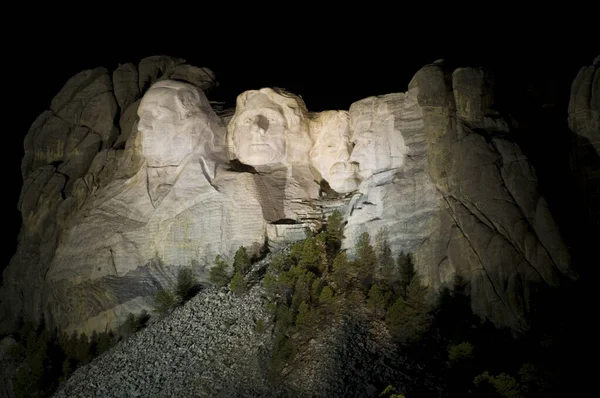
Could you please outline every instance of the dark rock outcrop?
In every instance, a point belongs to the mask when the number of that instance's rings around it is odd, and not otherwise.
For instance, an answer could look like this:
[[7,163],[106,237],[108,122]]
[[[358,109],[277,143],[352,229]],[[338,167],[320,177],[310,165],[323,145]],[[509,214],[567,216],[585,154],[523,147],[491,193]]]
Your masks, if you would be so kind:
[[569,105],[569,117],[568,115],[569,128],[574,132],[588,139],[600,156],[600,74],[599,70],[600,62],[600,56],[597,56],[591,66],[582,67],[573,82],[571,89],[571,93]]
[[419,88],[419,103],[424,109],[424,123],[427,136],[429,172],[445,203],[441,217],[444,230],[451,231],[443,238],[446,243],[445,258],[441,259],[439,267],[449,266],[468,281],[474,312],[499,324],[520,330],[526,329],[532,297],[538,289],[558,285],[562,282],[576,277],[570,268],[570,256],[545,200],[539,193],[535,172],[517,144],[511,140],[508,124],[493,107],[494,102],[493,81],[486,71],[478,68],[460,68],[453,71],[444,69],[443,64],[434,64],[425,67],[416,74],[409,86]]

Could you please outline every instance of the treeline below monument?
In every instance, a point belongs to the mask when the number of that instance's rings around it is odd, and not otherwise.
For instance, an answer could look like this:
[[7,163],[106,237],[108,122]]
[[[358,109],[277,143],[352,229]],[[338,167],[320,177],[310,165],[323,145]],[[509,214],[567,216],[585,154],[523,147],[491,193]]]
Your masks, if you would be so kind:
[[[275,395],[300,396],[316,393],[331,396],[429,397],[433,396],[524,397],[572,396],[579,387],[581,379],[576,358],[585,342],[578,339],[581,322],[573,308],[577,299],[576,286],[548,292],[542,301],[535,303],[535,317],[527,334],[515,336],[508,330],[501,330],[473,315],[466,284],[459,279],[436,296],[425,286],[415,271],[410,255],[401,254],[393,259],[384,232],[372,238],[365,232],[356,243],[356,258],[350,259],[340,250],[342,237],[342,218],[335,212],[329,219],[323,231],[307,235],[306,239],[281,252],[270,255],[266,267],[255,269],[243,247],[239,249],[231,266],[218,256],[210,278],[214,284],[243,297],[253,285],[261,284],[270,318],[257,320],[255,332],[272,334],[272,345],[265,365]],[[48,397],[66,380],[76,367],[84,365],[146,325],[149,316],[142,314],[139,318],[132,315],[119,331],[88,336],[67,335],[42,324],[23,323],[19,333],[14,336],[18,342],[13,348],[14,359],[20,362],[13,385],[16,397]],[[191,274],[183,268],[174,291],[164,290],[156,294],[156,316],[165,318],[173,308],[190,300],[200,287]]]

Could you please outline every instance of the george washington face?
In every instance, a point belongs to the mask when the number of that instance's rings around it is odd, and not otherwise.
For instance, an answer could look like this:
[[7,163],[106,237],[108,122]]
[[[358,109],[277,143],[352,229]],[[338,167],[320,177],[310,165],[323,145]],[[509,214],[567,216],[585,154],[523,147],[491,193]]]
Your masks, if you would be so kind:
[[192,152],[197,145],[199,137],[204,131],[209,130],[205,128],[207,123],[200,113],[200,108],[202,100],[197,91],[192,88],[179,88],[183,83],[178,84],[179,89],[161,86],[153,87],[144,95],[137,112],[139,117],[138,130],[141,134],[142,152],[150,167],[179,166],[184,158]]

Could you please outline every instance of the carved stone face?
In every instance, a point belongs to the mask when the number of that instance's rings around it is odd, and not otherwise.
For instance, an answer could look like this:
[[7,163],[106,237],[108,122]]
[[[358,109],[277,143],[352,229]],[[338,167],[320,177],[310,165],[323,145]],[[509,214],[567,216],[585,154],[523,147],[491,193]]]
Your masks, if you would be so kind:
[[288,124],[283,114],[281,107],[269,100],[263,100],[259,98],[249,103],[246,109],[237,116],[233,132],[233,137],[238,159],[243,163],[250,165],[262,165],[286,162],[287,154],[287,136]]
[[181,90],[164,87],[150,89],[144,96],[138,108],[138,130],[142,135],[142,153],[150,167],[179,166],[184,158],[193,151],[197,143],[199,134],[205,124],[181,99]]
[[404,164],[404,155],[407,149],[400,131],[395,130],[393,114],[387,112],[385,108],[380,105],[375,109],[367,106],[362,111],[351,117],[352,132],[352,140],[355,145],[350,156],[350,161],[355,162],[359,164],[359,173],[364,180],[376,173],[400,167]]
[[339,111],[325,111],[320,114],[311,126],[311,133],[315,142],[313,147],[310,152],[310,158],[313,166],[329,184],[331,188],[340,193],[345,193],[350,192],[356,189],[359,183],[358,176],[358,165],[349,161],[350,153],[352,149],[352,144],[350,141],[350,136],[348,116],[347,112]]
[[238,98],[236,113],[229,123],[228,130],[233,156],[246,165],[256,166],[303,162],[308,164],[308,154],[312,141],[305,126],[304,115],[296,99],[291,97],[285,97],[268,88],[253,90],[242,93]]

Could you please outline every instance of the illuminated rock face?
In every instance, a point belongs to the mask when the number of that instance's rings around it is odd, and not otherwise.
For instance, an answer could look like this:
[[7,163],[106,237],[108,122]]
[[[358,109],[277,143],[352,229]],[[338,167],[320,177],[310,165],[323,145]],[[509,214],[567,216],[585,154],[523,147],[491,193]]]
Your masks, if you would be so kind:
[[310,152],[310,160],[312,165],[328,183],[331,188],[340,193],[346,193],[354,191],[358,186],[360,179],[358,175],[358,163],[350,163],[350,153],[352,149],[352,144],[350,140],[350,132],[349,115],[347,111],[325,111],[316,115],[311,122],[310,129],[314,144]]
[[121,67],[111,76],[104,70],[87,71],[73,78],[32,126],[26,138],[22,168],[25,182],[19,204],[24,219],[18,249],[4,275],[0,311],[1,325],[5,331],[20,312],[32,318],[44,312],[48,320],[64,328],[89,332],[119,325],[129,313],[151,308],[153,296],[159,288],[172,286],[179,267],[190,265],[200,279],[205,279],[217,253],[230,260],[241,245],[257,254],[267,244],[271,250],[304,237],[305,227],[318,228],[334,208],[341,209],[346,221],[343,246],[350,252],[361,233],[384,236],[395,256],[401,251],[412,253],[420,276],[434,290],[461,276],[468,282],[475,312],[505,326],[522,329],[526,322],[528,297],[538,284],[557,285],[563,277],[572,277],[569,255],[545,202],[537,190],[535,175],[519,147],[505,138],[510,132],[504,119],[490,108],[494,98],[490,80],[483,70],[470,68],[448,71],[438,64],[424,66],[412,80],[406,93],[393,93],[356,101],[348,110],[309,114],[301,97],[268,87],[239,94],[234,117],[221,119],[214,112],[204,92],[212,85],[214,76],[206,70],[182,64],[182,60],[160,57]]
[[375,97],[370,97],[352,104],[350,109],[353,149],[350,157],[350,161],[358,163],[361,177],[366,180],[374,174],[399,168],[404,164],[404,158],[407,150],[402,133],[395,122],[395,115],[388,102],[380,100]]
[[228,127],[232,158],[251,166],[302,164],[308,164],[308,152],[312,144],[308,131],[306,108],[302,100],[297,96],[268,88],[247,91],[239,95],[237,99],[236,113],[230,121]]
[[155,83],[141,100],[137,113],[139,117],[138,130],[141,134],[142,146],[142,153],[149,167],[179,166],[185,158],[192,152],[207,124],[204,116],[210,107],[207,100],[201,92],[189,84],[168,80]]
[[228,125],[228,136],[227,140],[231,159],[253,167],[258,171],[254,181],[261,196],[262,211],[266,221],[271,225],[269,229],[269,242],[285,242],[288,236],[299,237],[298,232],[311,225],[315,228],[322,215],[312,202],[319,198],[319,186],[311,170],[309,159],[309,151],[312,145],[312,139],[309,133],[309,120],[305,104],[301,98],[285,91],[267,88],[242,92],[237,98],[236,110]]
[[571,93],[568,110],[569,114],[568,118],[569,128],[574,132],[588,139],[594,148],[596,153],[600,155],[600,56],[597,56],[594,60],[592,65],[580,69],[571,87]]
[[437,270],[425,270],[423,265],[436,264],[445,256],[436,236],[439,225],[437,220],[442,206],[442,199],[428,173],[426,137],[422,109],[418,102],[418,90],[414,89],[404,93],[395,93],[369,98],[353,103],[350,108],[350,119],[356,144],[350,158],[361,162],[359,166],[363,179],[348,209],[344,247],[351,252],[361,233],[368,232],[373,239],[380,234],[387,242],[395,256],[402,251],[413,254],[425,282],[432,286],[439,286],[442,282]]
[[192,83],[203,90],[208,90],[215,85],[214,74],[207,69],[184,64],[183,60],[165,56],[153,56],[142,59],[138,64],[127,63],[112,71],[101,67],[83,71],[70,78],[52,100],[49,109],[40,114],[31,126],[24,140],[25,151],[21,166],[24,183],[18,205],[23,217],[17,249],[4,273],[4,282],[0,290],[0,329],[10,331],[15,318],[20,314],[27,318],[36,319],[51,304],[45,294],[46,274],[61,242],[64,229],[83,207],[92,195],[115,180],[130,178],[136,174],[143,161],[135,135],[136,113],[140,98],[149,85],[172,76]]
[[[138,139],[144,164],[133,177],[112,182],[92,196],[64,230],[63,237],[47,274],[47,294],[53,304],[49,317],[72,329],[95,330],[120,322],[128,312],[145,307],[157,286],[170,286],[179,266],[190,266],[200,279],[207,279],[207,270],[219,253],[228,259],[242,245],[255,252],[263,245],[266,229],[252,174],[230,173],[221,166],[225,155],[225,127],[212,110],[204,94],[191,84],[166,80],[154,84],[144,96],[139,107]],[[135,284],[128,289],[123,282],[128,279],[146,280],[146,284]]]

